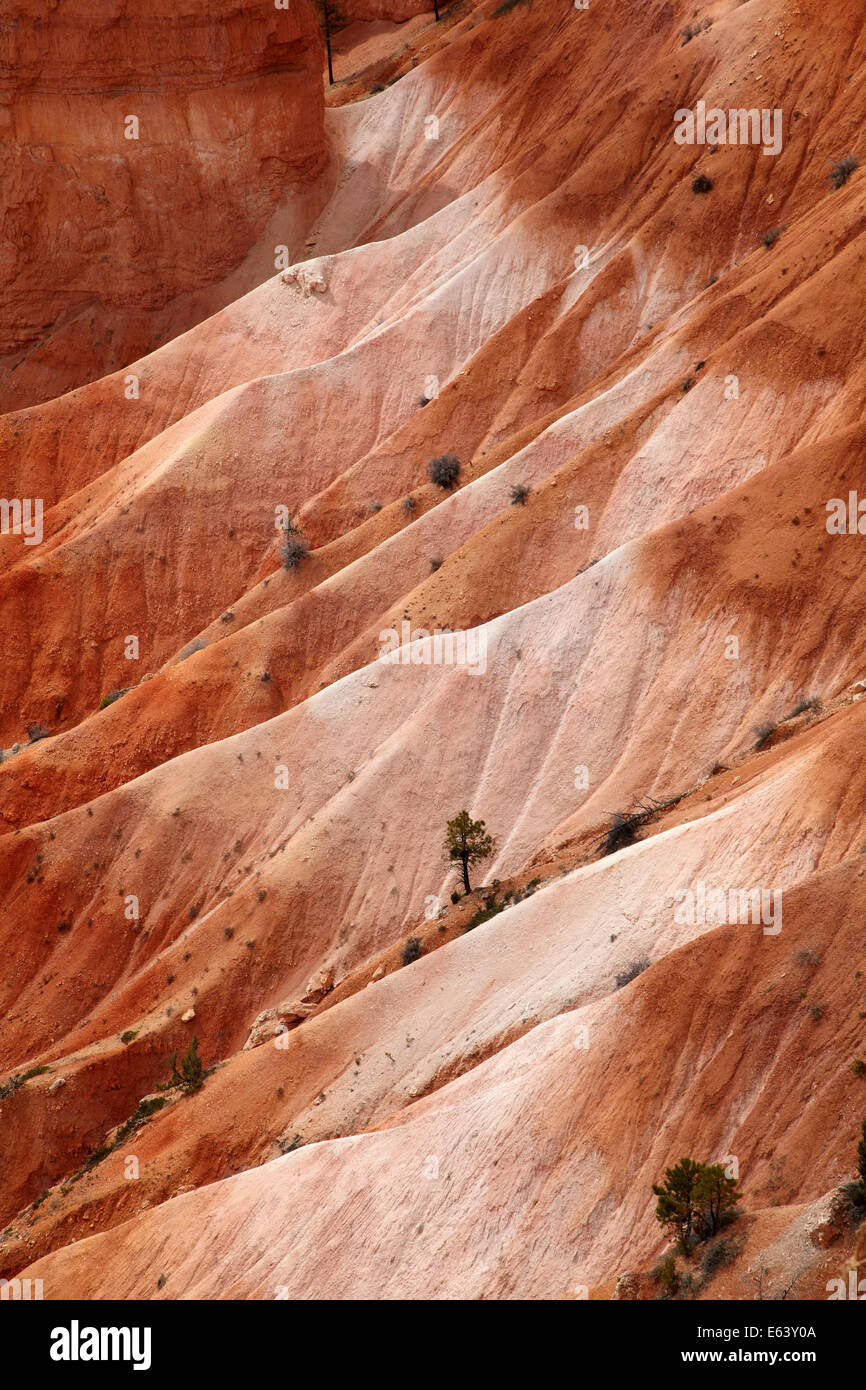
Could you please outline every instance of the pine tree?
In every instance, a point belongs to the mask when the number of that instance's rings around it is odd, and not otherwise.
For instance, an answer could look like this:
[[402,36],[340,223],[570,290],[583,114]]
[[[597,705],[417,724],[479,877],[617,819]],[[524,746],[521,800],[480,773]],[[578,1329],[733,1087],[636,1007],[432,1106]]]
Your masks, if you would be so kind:
[[462,866],[464,887],[467,894],[472,892],[468,872],[469,866],[490,857],[495,848],[495,841],[485,830],[484,820],[474,821],[466,810],[462,810],[456,817],[448,822],[444,846],[444,858],[451,863],[459,862]]
[[716,1235],[726,1217],[734,1210],[740,1198],[735,1180],[726,1176],[723,1164],[707,1165],[700,1164],[701,1170],[694,1191],[695,1200],[698,1208],[695,1225],[697,1232],[703,1240]]
[[179,1070],[177,1063],[177,1050],[169,1056],[170,1076],[168,1083],[157,1083],[157,1089],[167,1091],[177,1087],[190,1094],[201,1088],[203,1084],[203,1067],[198,1051],[198,1038],[194,1035],[190,1048],[181,1060]]
[[695,1191],[703,1165],[685,1156],[672,1168],[665,1169],[665,1182],[661,1185],[653,1185],[653,1192],[658,1199],[656,1217],[662,1225],[674,1227],[679,1248],[684,1252],[688,1250],[697,1211]]

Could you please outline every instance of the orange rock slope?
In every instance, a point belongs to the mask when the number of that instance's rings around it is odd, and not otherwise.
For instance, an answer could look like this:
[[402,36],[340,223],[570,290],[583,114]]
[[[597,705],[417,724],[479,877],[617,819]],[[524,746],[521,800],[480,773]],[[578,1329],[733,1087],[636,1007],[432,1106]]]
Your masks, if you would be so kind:
[[[456,0],[437,23],[421,6],[346,6],[334,89],[327,86],[310,6],[292,6],[293,31],[264,4],[225,2],[207,30],[151,7],[146,50],[163,72],[165,215],[148,222],[118,196],[78,220],[111,241],[116,265],[98,292],[106,313],[179,304],[127,352],[63,366],[62,303],[34,267],[74,193],[55,186],[45,217],[20,203],[32,238],[8,290],[13,332],[42,334],[0,425],[5,497],[42,502],[41,540],[4,526],[0,799],[3,960],[0,1098],[0,1274],[42,1277],[46,1298],[655,1298],[654,1263],[665,1248],[650,1188],[681,1155],[736,1164],[743,1199],[730,1262],[693,1285],[695,1298],[817,1298],[864,1263],[863,1238],[832,1213],[835,1190],[851,1180],[866,1101],[863,913],[866,909],[864,540],[827,513],[862,485],[864,177],[851,160],[865,108],[861,5],[710,4],[619,5]],[[79,74],[82,103],[97,85],[72,35],[21,12],[13,33],[34,46],[11,104],[22,149],[59,69]],[[675,112],[709,108],[781,111],[781,145],[677,143]],[[466,806],[497,839],[468,901],[441,855],[446,821]],[[200,1092],[157,1091],[196,1036],[207,1074]],[[211,57],[198,88],[169,58],[183,37]],[[280,527],[290,513],[309,548],[292,568],[280,563]],[[69,270],[77,313],[95,292],[92,258]],[[174,117],[205,102],[200,138],[179,140]],[[453,487],[431,481],[429,463],[446,454],[460,462]],[[144,276],[123,238],[153,236]],[[286,241],[292,262],[275,274],[259,271]],[[207,171],[207,190],[180,177],[185,160]],[[457,635],[435,661],[426,633]],[[295,241],[265,223],[280,204]],[[231,143],[241,101],[247,142]],[[244,215],[217,221],[212,199]]]

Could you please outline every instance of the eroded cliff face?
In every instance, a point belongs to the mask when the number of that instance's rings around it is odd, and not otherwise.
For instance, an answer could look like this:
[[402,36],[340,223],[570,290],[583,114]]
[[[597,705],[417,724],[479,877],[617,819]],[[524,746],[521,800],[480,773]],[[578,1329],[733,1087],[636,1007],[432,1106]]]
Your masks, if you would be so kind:
[[[57,399],[0,417],[5,496],[44,500],[41,542],[0,536],[0,891],[0,1079],[45,1067],[0,1099],[0,1273],[43,1277],[46,1297],[363,1297],[656,1296],[648,1270],[662,1247],[650,1188],[679,1156],[737,1159],[746,1213],[738,1259],[700,1297],[817,1296],[863,1254],[863,1239],[829,1230],[828,1203],[851,1174],[864,1104],[863,984],[866,584],[858,531],[828,531],[827,502],[859,488],[863,445],[862,286],[866,261],[863,170],[828,179],[866,115],[862,7],[830,2],[818,15],[777,3],[716,8],[695,35],[692,4],[591,4],[457,2],[443,16],[350,42],[324,121],[335,168],[296,262],[160,348]],[[777,154],[755,142],[677,143],[675,113],[699,103],[783,113]],[[465,805],[497,840],[468,901],[441,860],[445,823]],[[209,1077],[150,1116],[137,1109],[196,1034]],[[472,635],[474,660],[429,660],[423,636],[437,629]],[[287,511],[310,547],[288,568],[277,551]],[[443,454],[460,463],[451,487],[429,473]],[[706,914],[708,888],[734,908]],[[393,633],[402,659],[379,659]]]
[[[307,193],[326,163],[320,34],[312,0],[294,0],[287,10],[261,0],[219,0],[205,7],[192,0],[80,0],[52,7],[39,0],[11,0],[0,19],[0,177],[4,193],[0,241],[0,406],[24,405],[57,395],[139,355],[216,308],[216,297],[203,297],[245,260],[278,203]],[[233,296],[274,271],[271,265],[247,269],[246,282],[233,285]]]

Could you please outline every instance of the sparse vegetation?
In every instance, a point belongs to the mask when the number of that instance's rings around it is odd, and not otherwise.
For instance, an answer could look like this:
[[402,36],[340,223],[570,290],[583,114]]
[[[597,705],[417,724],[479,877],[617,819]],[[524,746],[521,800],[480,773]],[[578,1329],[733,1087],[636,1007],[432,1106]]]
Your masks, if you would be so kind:
[[498,17],[508,13],[517,8],[520,4],[527,3],[527,0],[502,0],[502,2],[493,13],[493,17]]
[[403,500],[402,504],[403,510],[409,513],[413,513],[417,507],[416,499],[412,495],[407,495]]
[[283,526],[284,539],[279,549],[279,553],[284,569],[289,570],[297,569],[309,551],[309,543],[293,520],[290,513]]
[[759,750],[766,745],[772,735],[778,726],[776,724],[768,722],[763,722],[755,728],[756,740],[753,746],[753,751]]
[[852,1071],[855,1076],[860,1077],[866,1074],[866,1061],[857,1057],[852,1063],[851,1068]]
[[713,189],[713,181],[706,174],[700,174],[693,180],[692,187],[692,193],[700,195],[707,194]]
[[680,1279],[676,1267],[675,1257],[671,1253],[657,1267],[654,1273],[655,1280],[661,1286],[663,1298],[674,1298],[680,1289]]
[[866,1119],[863,1119],[861,1129],[861,1138],[858,1144],[857,1157],[857,1166],[859,1185],[859,1201],[861,1205],[866,1205]]
[[861,1123],[861,1134],[857,1150],[857,1179],[838,1188],[833,1198],[830,1209],[830,1223],[837,1225],[845,1224],[856,1228],[866,1220],[866,1118]]
[[180,1067],[177,1066],[177,1051],[173,1052],[169,1059],[171,1074],[168,1082],[158,1084],[156,1088],[163,1091],[178,1088],[188,1095],[200,1089],[203,1084],[203,1069],[198,1049],[199,1045],[195,1034],[187,1052],[181,1060]]
[[616,988],[622,988],[633,980],[650,967],[651,961],[645,957],[633,960],[622,972],[617,973],[616,978]]
[[30,745],[42,739],[50,736],[50,732],[46,726],[37,723],[28,726],[27,730]]
[[731,1237],[722,1237],[707,1247],[703,1254],[701,1264],[702,1282],[707,1283],[719,1270],[733,1263],[742,1248],[742,1243],[735,1240]]
[[722,1164],[709,1165],[684,1157],[674,1167],[666,1169],[664,1184],[653,1186],[652,1191],[657,1198],[656,1217],[660,1224],[673,1228],[679,1252],[687,1255],[696,1243],[709,1239],[735,1216],[740,1195],[734,1179],[727,1177]]
[[136,1030],[128,1029],[123,1032],[120,1036],[120,1040],[125,1046],[133,1041],[134,1041],[138,1034]]
[[103,697],[99,704],[98,709],[101,710],[109,706],[128,692],[132,687],[113,690]]
[[845,184],[851,175],[859,166],[859,160],[852,153],[833,162],[829,176],[834,189],[838,190]]
[[650,822],[658,813],[675,804],[681,798],[677,797],[665,802],[658,802],[650,797],[636,804],[630,811],[608,813],[608,824],[596,847],[602,855],[608,855],[635,843],[639,829]]
[[702,32],[708,30],[712,25],[712,19],[706,18],[702,23],[691,25],[686,25],[681,32],[682,36],[682,46],[684,46],[694,38],[698,37]]
[[452,454],[445,454],[431,460],[428,469],[428,473],[431,481],[444,490],[452,489],[457,481],[460,471],[460,464],[458,458]]
[[431,572],[436,572],[441,568],[443,561],[441,557],[433,557],[430,561]]
[[133,1131],[139,1128],[150,1116],[163,1108],[168,1102],[167,1098],[162,1096],[142,1099],[131,1117],[121,1125],[116,1134],[112,1149],[117,1147],[125,1141]]
[[420,939],[416,936],[410,936],[404,944],[401,953],[402,965],[409,965],[418,959],[423,953]]
[[522,485],[512,486],[510,495],[511,505],[525,505],[531,490],[528,486]]
[[784,225],[768,229],[761,235],[761,244],[768,249],[773,246],[775,242],[785,229]]
[[813,948],[802,948],[795,953],[794,958],[797,965],[804,967],[814,967],[821,963],[821,954]]
[[495,894],[486,899],[464,926],[464,930],[468,931],[489,920],[505,910],[506,901],[497,901]]
[[466,894],[472,891],[469,876],[469,867],[490,857],[495,850],[495,841],[486,831],[484,820],[473,820],[467,810],[462,810],[457,816],[448,822],[443,850],[444,859],[453,865],[459,863],[462,869],[464,887]]

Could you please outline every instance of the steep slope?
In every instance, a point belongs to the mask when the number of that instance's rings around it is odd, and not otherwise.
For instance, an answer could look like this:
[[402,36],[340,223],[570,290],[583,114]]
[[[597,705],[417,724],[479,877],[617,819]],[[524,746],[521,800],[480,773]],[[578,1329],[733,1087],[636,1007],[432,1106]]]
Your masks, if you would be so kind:
[[0,29],[0,87],[4,88],[0,173],[5,195],[0,251],[0,410],[53,398],[154,348],[273,272],[273,250],[250,255],[267,225],[272,243],[290,241],[297,250],[317,209],[312,183],[326,163],[321,83],[321,39],[312,0],[296,0],[286,9],[249,0],[218,0],[203,7],[192,0],[156,0],[145,5],[84,0],[47,10],[36,0],[8,0]]

